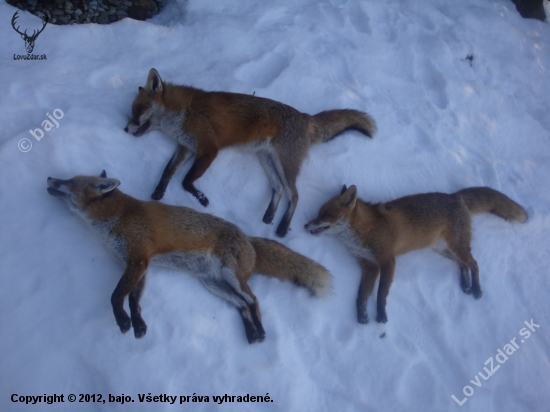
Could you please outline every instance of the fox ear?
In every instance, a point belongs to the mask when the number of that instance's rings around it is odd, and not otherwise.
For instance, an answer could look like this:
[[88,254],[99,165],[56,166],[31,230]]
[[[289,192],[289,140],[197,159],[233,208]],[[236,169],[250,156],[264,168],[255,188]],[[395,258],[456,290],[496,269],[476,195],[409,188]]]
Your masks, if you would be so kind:
[[152,92],[161,92],[162,90],[162,82],[159,74],[153,67],[148,74],[147,82],[145,87],[147,91]]
[[101,178],[106,178],[107,176],[106,172],[107,171],[103,170],[100,175]]
[[345,193],[344,192],[348,191],[347,190],[347,186],[344,184],[341,191],[341,195]]
[[349,208],[353,208],[355,206],[357,198],[357,189],[355,185],[351,185],[340,197],[340,204]]
[[118,179],[108,178],[104,178],[99,181],[98,182],[91,185],[92,187],[98,194],[102,194],[110,192],[116,188],[120,185],[120,181]]

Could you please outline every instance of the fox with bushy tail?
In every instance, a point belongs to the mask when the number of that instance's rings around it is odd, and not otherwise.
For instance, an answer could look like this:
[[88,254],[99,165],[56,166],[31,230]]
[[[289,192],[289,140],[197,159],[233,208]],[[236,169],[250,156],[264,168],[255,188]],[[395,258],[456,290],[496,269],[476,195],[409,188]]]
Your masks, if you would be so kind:
[[461,271],[460,282],[462,290],[478,299],[482,296],[478,265],[471,253],[471,214],[489,212],[511,222],[525,222],[528,216],[522,207],[502,193],[487,187],[474,187],[461,190],[453,194],[429,193],[406,196],[387,203],[373,204],[361,201],[357,196],[357,188],[344,186],[340,195],[331,199],[322,206],[317,217],[305,225],[306,230],[315,235],[322,233],[335,233],[359,261],[362,271],[362,276],[357,299],[357,318],[360,323],[368,323],[366,307],[368,297],[372,291],[379,273],[380,277],[377,299],[377,322],[387,322],[386,301],[393,278],[396,257],[417,249],[431,247],[444,256],[457,262]]
[[225,92],[209,92],[186,86],[180,86],[163,82],[155,69],[150,69],[145,87],[140,87],[132,107],[132,116],[124,130],[138,137],[151,130],[161,130],[176,141],[178,145],[174,154],[165,168],[159,183],[151,197],[156,201],[162,198],[170,180],[179,166],[190,156],[195,155],[194,162],[182,182],[183,188],[194,196],[204,206],[208,205],[209,199],[193,185],[206,171],[221,149],[231,146],[239,146],[257,154],[261,164],[267,175],[272,189],[272,196],[263,218],[264,223],[271,225],[284,192],[288,197],[288,207],[275,232],[281,237],[286,235],[298,201],[296,182],[301,166],[309,151],[311,144],[327,141],[347,130],[356,130],[371,138],[376,132],[376,123],[368,114],[355,110],[330,110],[311,116],[282,103],[257,96]]
[[[258,303],[247,282],[254,270],[269,276],[291,281],[310,290],[316,296],[326,295],[331,289],[331,275],[324,267],[272,240],[247,236],[236,226],[220,218],[195,211],[189,208],[165,205],[157,202],[144,202],[133,198],[116,189],[120,183],[117,179],[108,178],[104,171],[99,177],[89,176],[77,176],[67,180],[48,178],[47,185],[48,193],[64,201],[72,211],[84,219],[112,250],[125,266],[124,272],[111,297],[111,302],[116,321],[122,333],[126,333],[133,325],[135,338],[140,338],[145,335],[147,327],[141,315],[140,299],[144,290],[146,274],[149,265],[159,265],[174,269],[184,270],[195,275],[210,292],[228,301],[237,308],[242,319],[249,344],[263,341],[265,336]],[[130,317],[123,307],[125,297],[129,296]]]

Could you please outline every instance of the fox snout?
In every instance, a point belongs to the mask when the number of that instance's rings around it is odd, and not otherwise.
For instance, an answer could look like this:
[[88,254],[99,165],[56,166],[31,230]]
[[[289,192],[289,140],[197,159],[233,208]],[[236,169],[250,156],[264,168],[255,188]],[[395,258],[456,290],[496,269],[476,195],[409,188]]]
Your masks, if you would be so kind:
[[57,197],[62,197],[66,196],[66,192],[62,191],[63,185],[65,182],[64,180],[48,177],[47,180],[47,190],[50,195]]
[[313,235],[317,235],[329,229],[330,229],[331,225],[325,222],[315,222],[315,220],[312,221],[304,225],[304,227],[309,233]]
[[139,123],[132,121],[130,121],[124,129],[124,131],[138,137],[142,135],[147,132],[150,128],[151,124],[151,120],[149,119],[140,125]]

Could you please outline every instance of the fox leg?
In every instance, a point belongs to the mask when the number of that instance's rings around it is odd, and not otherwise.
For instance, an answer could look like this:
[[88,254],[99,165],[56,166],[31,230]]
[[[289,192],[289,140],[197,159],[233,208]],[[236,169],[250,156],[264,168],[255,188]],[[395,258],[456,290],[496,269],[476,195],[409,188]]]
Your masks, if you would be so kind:
[[[448,247],[456,258],[458,262],[461,267],[462,274],[464,274],[465,270],[464,267],[470,270],[471,277],[471,288],[470,290],[474,297],[474,298],[478,299],[482,297],[482,292],[479,279],[479,270],[478,265],[476,261],[473,257],[471,253],[469,244],[461,247]],[[461,287],[463,283],[463,279],[464,275],[462,275],[461,278]],[[469,294],[468,289],[464,292]]]
[[147,326],[144,321],[141,315],[141,308],[139,303],[144,290],[146,275],[144,274],[141,279],[137,284],[129,295],[129,302],[131,321],[134,331],[135,338],[140,338],[144,336],[147,330]]
[[[465,272],[464,266],[469,269],[471,276],[471,292],[476,299],[482,298],[482,291],[480,286],[478,265],[471,253],[471,249],[470,245],[471,239],[471,219],[469,213],[466,213],[458,217],[460,218],[452,229],[446,237],[448,248],[461,267],[461,273]],[[466,275],[461,275],[461,286],[464,282],[463,277]]]
[[148,265],[148,261],[140,260],[133,261],[128,261],[124,272],[111,297],[111,302],[115,318],[122,333],[126,333],[130,328],[131,324],[131,320],[127,313],[123,307],[125,297],[131,293],[143,277],[144,276]]
[[296,208],[298,201],[298,192],[296,186],[296,182],[297,174],[287,172],[285,168],[286,187],[289,199],[288,206],[286,211],[277,228],[276,233],[279,237],[283,237],[287,234],[289,226]]
[[438,251],[441,255],[454,261],[459,264],[460,270],[460,283],[462,291],[467,294],[471,294],[472,292],[470,278],[470,273],[468,266],[456,257],[450,250],[447,249],[442,251]]
[[192,166],[185,177],[182,183],[184,190],[190,192],[193,196],[197,198],[201,204],[205,207],[207,206],[209,202],[207,197],[203,193],[196,189],[193,183],[196,180],[201,177],[208,168],[217,155],[218,152],[215,148],[205,153],[199,154],[198,152],[194,162]]
[[357,307],[357,318],[359,323],[364,324],[368,323],[368,316],[366,308],[367,300],[373,289],[380,270],[379,266],[374,262],[364,259],[358,259],[362,270],[362,276],[356,303]]
[[388,295],[391,284],[393,279],[395,266],[395,258],[393,257],[385,262],[381,264],[381,269],[380,280],[377,298],[377,314],[376,321],[380,323],[387,323],[386,303],[386,299]]
[[240,284],[242,291],[248,295],[248,297],[252,298],[252,302],[247,302],[252,319],[257,332],[257,341],[262,342],[265,338],[265,331],[261,322],[261,315],[259,309],[259,305],[255,296],[250,289],[246,281],[241,281]]
[[170,160],[165,168],[161,178],[155,190],[151,196],[151,198],[155,200],[159,200],[163,197],[169,182],[180,165],[185,161],[186,153],[186,149],[183,145],[178,145],[174,154]]
[[[236,262],[228,262],[228,266],[222,267],[222,276],[231,286],[236,293],[244,299],[247,307],[241,313],[247,336],[249,343],[262,342],[265,337],[265,331],[261,322],[261,317],[257,300],[246,281],[250,276],[254,266],[248,267],[248,271],[241,261],[241,265]],[[253,328],[250,328],[250,321],[252,324]]]
[[242,319],[249,345],[250,344],[263,341],[265,337],[265,332],[259,318],[259,312],[257,312],[257,303],[254,299],[252,304],[248,303],[246,298],[236,291],[230,283],[224,279],[202,278],[201,280],[206,289],[212,293],[224,299],[236,307]]
[[272,190],[272,198],[262,220],[265,224],[271,224],[277,209],[283,193],[284,184],[281,178],[282,174],[282,169],[278,160],[270,151],[265,150],[258,152],[258,157],[262,166],[268,177]]

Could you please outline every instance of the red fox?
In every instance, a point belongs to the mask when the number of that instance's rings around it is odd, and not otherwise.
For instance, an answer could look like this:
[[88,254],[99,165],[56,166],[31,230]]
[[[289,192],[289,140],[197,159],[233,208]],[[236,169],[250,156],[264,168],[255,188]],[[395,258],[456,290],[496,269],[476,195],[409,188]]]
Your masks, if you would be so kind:
[[[63,200],[69,208],[86,221],[125,265],[125,270],[111,297],[114,315],[122,333],[126,333],[132,324],[135,337],[140,338],[145,335],[147,327],[141,315],[140,299],[145,285],[146,270],[151,263],[187,271],[196,275],[207,290],[233,304],[241,315],[249,344],[263,341],[265,336],[257,300],[246,282],[254,269],[267,275],[294,282],[309,289],[315,295],[322,296],[327,294],[331,287],[331,275],[324,267],[272,240],[247,236],[236,226],[220,218],[198,212],[186,207],[171,206],[155,202],[144,202],[133,198],[116,189],[120,183],[117,179],[107,178],[105,171],[99,177],[77,176],[68,180],[47,178],[47,193]],[[122,306],[127,294],[129,298],[130,318]]]
[[209,202],[206,196],[194,187],[194,181],[201,177],[216,157],[219,150],[229,146],[240,146],[256,153],[268,177],[272,190],[272,197],[262,221],[271,225],[284,190],[289,198],[288,207],[276,231],[278,236],[285,237],[298,201],[296,181],[301,165],[307,154],[312,143],[325,142],[349,129],[357,130],[371,138],[376,131],[375,121],[367,114],[354,110],[335,110],[325,111],[313,116],[302,113],[287,105],[268,99],[249,95],[223,92],[208,92],[190,87],[163,83],[156,69],[150,69],[145,88],[141,87],[132,107],[132,117],[124,130],[138,137],[150,130],[159,129],[177,141],[178,145],[174,154],[168,163],[151,198],[155,200],[161,199],[171,178],[177,169],[189,156],[194,155],[195,160],[182,183],[184,189],[196,197],[203,206],[207,206]]
[[462,290],[478,299],[482,296],[477,263],[471,254],[471,214],[490,212],[510,222],[525,222],[528,216],[523,208],[503,194],[488,187],[474,187],[461,190],[453,194],[429,193],[406,196],[387,203],[371,204],[357,199],[357,190],[355,186],[348,188],[344,186],[340,195],[333,198],[322,206],[317,217],[305,225],[306,230],[315,235],[322,233],[335,233],[359,261],[362,271],[362,276],[357,299],[357,317],[359,323],[368,323],[368,317],[366,309],[367,299],[372,291],[379,272],[380,278],[377,300],[377,322],[387,323],[386,300],[393,279],[395,264],[395,257],[414,250],[430,246],[444,256],[457,262],[461,270],[460,282]]

